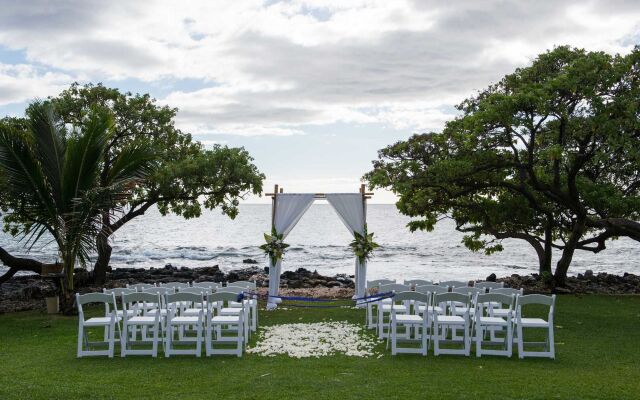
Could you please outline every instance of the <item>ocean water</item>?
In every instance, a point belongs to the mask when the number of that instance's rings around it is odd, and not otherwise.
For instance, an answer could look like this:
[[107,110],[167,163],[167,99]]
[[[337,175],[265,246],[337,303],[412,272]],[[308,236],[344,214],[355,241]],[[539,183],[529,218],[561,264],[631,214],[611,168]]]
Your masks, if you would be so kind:
[[[269,231],[271,206],[267,204],[245,204],[240,206],[240,214],[234,221],[216,211],[206,211],[201,218],[189,220],[174,216],[163,217],[154,209],[129,223],[114,235],[111,265],[115,267],[158,267],[167,264],[190,267],[218,265],[224,270],[243,267],[243,259],[255,259],[264,267],[267,260],[258,248],[263,242],[263,233]],[[534,251],[523,241],[508,240],[504,242],[505,251],[489,256],[469,251],[461,244],[462,234],[456,232],[451,221],[440,221],[435,231],[410,233],[406,227],[409,218],[399,214],[394,205],[368,205],[368,226],[370,232],[375,232],[376,241],[382,246],[368,264],[368,279],[385,277],[398,279],[421,278],[440,280],[451,279],[483,279],[491,273],[501,276],[537,272],[537,259]],[[285,271],[302,267],[328,275],[340,273],[354,274],[354,258],[347,245],[352,238],[329,204],[315,203],[285,240],[291,245],[282,264]],[[640,273],[640,245],[628,238],[608,243],[608,249],[596,255],[589,252],[577,252],[569,274],[577,274],[591,268],[594,272],[625,273]],[[5,234],[0,234],[0,244],[13,254],[27,255],[24,244]],[[53,261],[54,247],[49,244],[33,247],[28,255],[46,261]]]

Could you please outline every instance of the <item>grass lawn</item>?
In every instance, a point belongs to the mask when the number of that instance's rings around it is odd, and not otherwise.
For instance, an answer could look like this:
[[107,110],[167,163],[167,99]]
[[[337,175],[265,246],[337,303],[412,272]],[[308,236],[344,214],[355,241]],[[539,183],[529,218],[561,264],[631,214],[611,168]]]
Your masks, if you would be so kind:
[[[31,312],[0,315],[0,399],[143,398],[179,398],[183,399],[220,398],[255,399],[345,399],[444,398],[467,399],[489,398],[540,399],[560,398],[565,399],[640,399],[640,296],[560,296],[557,302],[556,326],[557,360],[490,357],[432,356],[406,355],[390,356],[381,344],[377,350],[383,357],[361,358],[338,356],[315,359],[294,359],[284,356],[270,357],[248,354],[241,358],[230,357],[196,358],[189,356],[153,359],[149,357],[75,358],[77,319]],[[316,322],[324,320],[346,320],[356,323],[364,322],[364,311],[351,309],[291,309],[260,313],[260,323],[264,325],[291,322]]]

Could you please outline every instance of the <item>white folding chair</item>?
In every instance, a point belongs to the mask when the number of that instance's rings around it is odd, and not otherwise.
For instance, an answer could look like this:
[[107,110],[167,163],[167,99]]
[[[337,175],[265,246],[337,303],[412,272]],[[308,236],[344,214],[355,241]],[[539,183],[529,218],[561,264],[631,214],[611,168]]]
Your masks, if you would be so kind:
[[[376,301],[370,301],[374,299],[370,299],[367,301],[366,320],[366,325],[367,329],[377,329],[378,326],[377,321],[377,308],[378,302]],[[366,281],[366,294],[370,296],[379,293],[379,286],[387,284],[394,284],[396,280],[382,279]],[[374,306],[376,309],[374,312]]]
[[180,290],[178,289],[186,288],[190,287],[190,285],[187,281],[187,283],[183,282],[168,282],[166,283],[160,283],[160,287],[170,288],[174,290],[174,292],[178,292]]
[[[120,317],[117,316],[117,306],[114,294],[98,293],[83,294],[85,295],[76,294],[76,305],[78,309],[79,316],[77,354],[78,358],[85,356],[101,356],[105,355],[112,359],[114,355],[115,339],[116,329],[119,329],[119,323]],[[110,311],[103,317],[92,317],[85,320],[83,306],[91,303],[103,303]],[[99,342],[90,342],[84,328],[90,328],[92,327],[99,327],[108,329],[106,340]],[[109,348],[106,350],[89,350],[94,346],[103,346],[105,345]]]
[[[548,357],[554,360],[555,356],[554,329],[553,324],[556,295],[548,296],[537,294],[518,296],[516,299],[516,314],[515,321],[517,333],[518,354],[521,359],[525,357]],[[524,317],[522,310],[523,306],[534,304],[549,306],[548,319],[538,318]],[[547,333],[545,342],[526,342],[524,338],[523,332],[525,328],[534,329],[546,329]],[[525,351],[524,346],[534,346],[543,345],[544,351]]]
[[245,342],[248,343],[251,331],[250,327],[251,321],[250,316],[251,308],[253,307],[250,301],[252,299],[245,299],[244,293],[246,289],[242,287],[231,286],[227,286],[219,289],[216,293],[224,292],[236,294],[236,299],[243,299],[239,301],[237,300],[228,301],[225,303],[217,303],[217,314],[221,316],[235,316],[240,314],[244,314],[243,319],[246,323],[243,325]]
[[[242,300],[242,296],[238,293],[219,291],[208,296],[207,302],[210,303],[222,304],[232,302],[237,302],[241,305],[238,308],[240,312],[232,315],[220,315],[218,309],[212,307],[207,312],[207,320],[205,336],[205,348],[207,356],[218,354],[229,354],[241,357],[245,340],[245,332],[247,332],[245,318],[247,314],[244,309],[248,306]],[[227,345],[235,343],[235,348],[222,348],[217,346]],[[223,333],[233,333],[233,336],[223,335]]]
[[504,286],[504,282],[492,282],[485,281],[481,282],[477,282],[475,283],[475,287],[485,289],[486,292],[490,291],[494,289],[503,288]]
[[[456,354],[469,356],[471,347],[470,332],[470,318],[469,311],[471,300],[469,295],[458,293],[443,293],[434,295],[433,304],[450,303],[456,302],[462,305],[462,309],[467,311],[461,315],[443,315],[433,312],[434,324],[433,330],[434,352],[437,357],[440,354]],[[452,333],[452,339],[447,339],[447,332],[454,329],[463,329],[463,334],[461,340],[454,338]],[[461,341],[464,347],[455,349],[447,348],[442,348],[440,344],[449,343],[460,343]]]
[[155,284],[139,283],[137,284],[128,284],[127,283],[126,288],[130,289],[134,289],[136,291],[141,292],[147,289],[149,289],[157,286]]
[[[121,357],[125,357],[128,355],[150,355],[155,358],[158,353],[158,346],[162,329],[161,324],[160,313],[156,313],[155,316],[146,316],[142,315],[142,311],[147,308],[145,304],[149,303],[160,304],[161,302],[158,294],[154,294],[141,292],[134,292],[132,293],[122,293],[121,296],[123,308],[123,331],[121,335]],[[133,345],[148,344],[149,340],[137,340],[137,334],[139,327],[141,331],[146,331],[147,328],[151,328],[153,335],[151,341],[152,349],[132,349]]]
[[[172,294],[167,294],[165,297],[166,306],[168,311],[166,319],[165,340],[165,356],[169,357],[172,355],[194,355],[197,357],[201,357],[201,347],[203,332],[203,324],[205,316],[203,294],[179,292]],[[179,309],[186,303],[191,304],[200,303],[202,308],[197,316],[187,316],[179,315]],[[188,337],[187,340],[174,340],[175,332],[186,327],[195,327],[195,337]],[[178,349],[174,347],[176,343],[181,344],[193,343],[195,341],[195,348],[189,349]]]
[[[477,294],[475,301],[475,313],[474,324],[476,351],[476,356],[480,358],[483,354],[490,355],[501,355],[511,357],[512,353],[513,334],[512,333],[512,312],[515,296],[505,294],[490,293],[486,294]],[[493,341],[485,342],[484,339],[486,333],[490,328],[493,333],[496,329],[505,330],[505,335],[502,341]],[[496,304],[500,304],[502,309],[508,310],[505,317],[497,317],[491,315],[491,309]],[[489,344],[491,345],[500,344],[504,345],[502,349],[491,349],[483,348],[483,344]],[[489,311],[486,315],[484,311]]]
[[[426,313],[428,318],[429,326],[431,326],[433,319],[432,313],[434,312],[443,315],[447,312],[446,303],[438,304],[430,304],[429,306],[418,303],[416,303],[415,307],[416,313],[421,314]],[[433,296],[434,294],[447,293],[449,288],[445,286],[444,287],[437,285],[419,285],[421,286],[416,286],[415,291],[419,293],[426,294]]]
[[[491,304],[489,311],[490,316],[495,317],[500,317],[505,318],[509,312],[512,314],[513,335],[515,340],[516,335],[515,330],[515,304],[511,311],[508,309],[503,309],[501,304]],[[489,293],[513,295],[515,299],[519,296],[523,295],[523,289],[507,288],[497,288],[495,289],[490,289]],[[501,329],[493,328],[489,328],[490,338],[491,341],[497,341],[498,339],[495,335],[496,331],[498,331]]]
[[[387,347],[391,344],[392,355],[399,353],[417,353],[426,356],[428,351],[430,334],[429,329],[428,313],[423,313],[422,315],[403,312],[397,314],[395,306],[399,303],[413,302],[416,304],[424,304],[428,307],[431,303],[429,294],[408,291],[394,294],[393,301],[391,305],[391,314],[389,326],[390,334],[387,340]],[[419,343],[421,347],[399,347],[398,341]],[[399,338],[398,331],[399,326],[405,329],[403,338]],[[412,329],[414,333],[414,338],[410,337]]]
[[[387,329],[390,318],[392,305],[395,301],[392,297],[388,299],[384,299],[377,302],[378,326],[378,337],[381,339],[387,338],[389,333]],[[408,291],[412,291],[409,286],[400,284],[386,284],[378,286],[380,293],[396,292],[396,293]],[[408,301],[403,301],[403,304],[398,304],[393,307],[396,313],[408,313],[410,310],[410,306]]]
[[[250,317],[247,321],[251,332],[255,332],[257,330],[258,322],[258,301],[256,295],[250,295],[245,293],[245,302],[248,302],[249,305]],[[237,281],[228,283],[226,287],[221,289],[225,291],[229,291],[228,288],[235,287],[244,289],[245,292],[255,292],[257,288],[255,282],[249,281]],[[239,302],[230,302],[229,305],[231,307],[237,307]]]
[[[121,299],[121,295],[127,293],[133,293],[137,292],[133,289],[127,288],[117,288],[109,289],[103,288],[103,293],[109,294],[113,294],[115,296],[116,300]],[[125,309],[124,305],[121,305],[120,309],[117,310],[117,317],[122,318]],[[107,342],[109,329],[105,326],[104,333],[104,340]],[[105,303],[105,316],[109,316],[108,315],[110,311],[109,307]],[[128,310],[129,313],[133,312],[132,310]],[[117,336],[116,339],[120,339]]]

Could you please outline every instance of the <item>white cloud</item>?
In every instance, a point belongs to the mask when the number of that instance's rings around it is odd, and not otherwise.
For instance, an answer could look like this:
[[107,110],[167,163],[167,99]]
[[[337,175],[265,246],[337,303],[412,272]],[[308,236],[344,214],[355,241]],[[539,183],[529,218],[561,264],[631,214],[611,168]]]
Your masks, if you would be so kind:
[[[164,0],[133,2],[74,1],[61,3],[36,0],[4,4],[0,17],[0,46],[24,51],[29,65],[0,71],[1,102],[5,104],[52,93],[77,78],[95,81],[131,78],[149,82],[186,79],[202,80],[202,87],[194,90],[177,89],[160,100],[180,108],[179,126],[203,134],[274,135],[301,134],[306,126],[336,123],[382,123],[396,129],[418,131],[440,128],[451,115],[443,111],[549,48],[565,44],[612,52],[628,52],[640,30],[640,4],[622,1],[539,1],[535,2],[473,1],[442,2],[399,0],[334,0],[265,2],[257,0],[171,2]],[[43,72],[42,67],[65,73]]]
[[30,65],[24,64],[0,64],[0,105],[29,101],[35,99],[57,94],[67,86],[72,77],[65,74],[40,70]]

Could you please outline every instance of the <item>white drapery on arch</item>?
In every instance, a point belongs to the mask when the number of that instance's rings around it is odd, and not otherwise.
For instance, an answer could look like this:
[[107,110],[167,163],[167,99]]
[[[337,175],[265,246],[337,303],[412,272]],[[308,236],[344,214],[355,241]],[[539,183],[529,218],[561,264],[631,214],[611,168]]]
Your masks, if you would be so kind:
[[[278,234],[282,234],[284,239],[288,235],[304,214],[314,202],[314,194],[279,194],[276,196],[275,211],[273,218],[273,225]],[[282,260],[278,260],[275,266],[271,264],[273,263],[269,257],[269,296],[278,296],[280,280]],[[269,297],[267,309],[273,309],[279,301],[275,298]]]
[[[278,234],[282,234],[285,239],[300,219],[313,203],[315,199],[315,194],[283,193],[276,193],[275,198],[273,220],[273,226]],[[327,193],[324,197],[334,209],[344,224],[348,228],[352,235],[356,232],[364,235],[366,220],[366,204],[363,197],[364,193]],[[277,260],[276,264],[272,265],[272,261],[269,257],[269,297],[267,309],[274,309],[280,301],[275,297],[279,295],[280,278],[282,266],[282,260]],[[366,272],[366,261],[361,263],[357,256],[355,262],[355,281],[356,291],[354,298],[365,296]]]
[[[365,203],[363,200],[363,195],[358,193],[327,193],[325,196],[330,205],[332,206],[344,224],[350,231],[352,235],[356,232],[364,236],[366,220],[366,214]],[[366,286],[366,259],[362,264],[357,256],[355,262],[355,293],[354,298],[360,298],[365,296]]]

